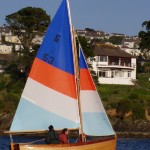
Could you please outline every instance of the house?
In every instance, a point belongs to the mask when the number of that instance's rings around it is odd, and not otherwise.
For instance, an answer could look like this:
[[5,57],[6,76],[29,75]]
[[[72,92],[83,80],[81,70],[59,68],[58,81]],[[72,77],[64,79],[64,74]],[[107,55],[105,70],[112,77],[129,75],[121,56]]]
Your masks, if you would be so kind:
[[100,45],[96,45],[94,49],[94,53],[95,55],[94,59],[88,59],[88,62],[92,65],[93,69],[96,73],[97,74],[99,83],[104,84],[117,84],[130,85],[134,85],[133,80],[136,80],[136,58],[133,56],[123,51],[118,47],[115,47],[111,45],[102,44]]
[[6,41],[4,42],[15,43],[21,43],[17,36],[13,35],[9,26],[3,25],[5,26],[1,26],[0,29],[0,41],[2,42]]
[[124,34],[116,33],[111,33],[111,36],[124,37],[126,36]]
[[130,48],[127,46],[123,46],[119,47],[122,48],[120,49],[134,56],[138,56],[142,53],[141,52],[138,48]]
[[136,37],[131,37],[127,39],[123,39],[121,49],[122,50],[134,56],[139,56],[141,54],[141,50],[139,50],[139,44],[140,40],[135,36]]
[[76,34],[80,36],[83,36],[91,40],[94,39],[104,39],[105,37],[105,35],[106,33],[100,30],[99,31],[91,30],[76,30]]
[[11,54],[12,52],[12,44],[8,43],[6,44],[0,44],[0,54]]

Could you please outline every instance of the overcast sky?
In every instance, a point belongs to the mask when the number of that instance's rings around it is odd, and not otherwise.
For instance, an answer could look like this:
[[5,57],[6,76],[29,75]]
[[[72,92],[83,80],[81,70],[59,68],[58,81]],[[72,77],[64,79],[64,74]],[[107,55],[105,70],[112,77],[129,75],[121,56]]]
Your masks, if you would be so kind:
[[[142,30],[141,24],[145,21],[150,19],[150,0],[68,0],[70,1],[71,9],[72,21],[75,28],[76,29],[92,28],[96,30],[102,30],[106,32],[107,33],[121,33],[129,35],[137,35],[140,30]],[[4,24],[5,22],[5,16],[15,12],[25,7],[30,6],[35,7],[39,7],[43,9],[53,18],[53,17],[57,10],[61,2],[61,0],[0,0],[0,26]]]

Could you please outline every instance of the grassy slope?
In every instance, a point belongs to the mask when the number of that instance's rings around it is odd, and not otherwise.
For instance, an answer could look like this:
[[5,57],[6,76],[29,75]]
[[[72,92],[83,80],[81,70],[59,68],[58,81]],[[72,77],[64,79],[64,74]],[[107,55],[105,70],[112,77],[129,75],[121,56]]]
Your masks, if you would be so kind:
[[127,100],[133,99],[142,100],[146,102],[150,100],[150,81],[148,81],[148,78],[150,78],[150,75],[146,74],[139,74],[137,78],[137,80],[135,86],[119,85],[101,85],[98,87],[98,91],[101,97],[102,101],[103,101],[106,108],[107,110],[107,107],[113,107],[113,103],[115,105],[117,103],[121,100]]

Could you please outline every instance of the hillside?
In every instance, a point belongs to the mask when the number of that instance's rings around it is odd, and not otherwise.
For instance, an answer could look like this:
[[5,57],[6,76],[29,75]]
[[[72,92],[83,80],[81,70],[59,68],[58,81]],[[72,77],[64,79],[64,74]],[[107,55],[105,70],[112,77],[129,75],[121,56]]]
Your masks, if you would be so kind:
[[[97,88],[105,108],[112,123],[115,130],[115,131],[120,132],[150,132],[150,127],[149,129],[150,121],[150,87],[150,83],[148,80],[150,77],[150,75],[146,74],[138,74],[137,81],[135,82],[135,86],[115,85],[99,85]],[[0,77],[0,132],[2,133],[3,130],[8,130],[10,126],[13,116],[17,107],[22,90],[24,86],[24,81],[20,79],[15,82],[11,81],[8,75],[5,75],[1,74]]]

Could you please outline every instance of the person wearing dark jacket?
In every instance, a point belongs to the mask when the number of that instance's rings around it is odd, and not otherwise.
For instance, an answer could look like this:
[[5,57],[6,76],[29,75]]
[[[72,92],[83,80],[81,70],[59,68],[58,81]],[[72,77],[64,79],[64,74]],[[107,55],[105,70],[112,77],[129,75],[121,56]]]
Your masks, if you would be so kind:
[[60,143],[63,144],[68,144],[69,143],[68,136],[67,138],[68,133],[69,133],[67,128],[64,128],[59,136]]
[[59,144],[60,143],[57,132],[55,131],[52,125],[50,125],[49,128],[49,130],[45,138],[45,142],[48,144]]

